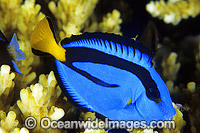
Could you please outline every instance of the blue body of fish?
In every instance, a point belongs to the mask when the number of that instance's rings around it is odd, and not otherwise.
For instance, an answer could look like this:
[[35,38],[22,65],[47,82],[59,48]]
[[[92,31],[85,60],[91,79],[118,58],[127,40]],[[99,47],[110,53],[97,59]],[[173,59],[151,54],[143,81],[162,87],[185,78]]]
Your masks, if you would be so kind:
[[[146,120],[148,123],[153,120],[170,120],[176,113],[172,103],[168,89],[164,82],[154,68],[153,68],[151,60],[153,55],[151,51],[139,42],[113,34],[103,33],[84,33],[84,34],[65,39],[61,43],[62,47],[66,50],[66,62],[61,62],[55,58],[55,74],[59,84],[66,95],[75,105],[83,107],[87,109],[98,113],[112,120]],[[131,100],[131,104],[127,104]]]

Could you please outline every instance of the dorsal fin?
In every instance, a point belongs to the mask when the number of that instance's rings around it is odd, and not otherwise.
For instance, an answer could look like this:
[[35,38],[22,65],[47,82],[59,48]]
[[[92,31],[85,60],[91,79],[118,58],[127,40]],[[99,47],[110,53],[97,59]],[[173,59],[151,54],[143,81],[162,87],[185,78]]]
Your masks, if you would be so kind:
[[139,36],[139,41],[143,43],[145,46],[153,51],[155,51],[156,48],[158,44],[158,32],[156,27],[154,23],[152,22],[154,21],[150,21],[147,25],[144,31],[140,37]]
[[[108,54],[110,54],[114,56],[117,56],[126,60],[136,63],[144,57],[143,60],[145,63],[149,62],[152,62],[151,61],[153,54],[151,50],[147,48],[139,42],[132,39],[109,33],[104,33],[97,32],[93,33],[84,33],[81,35],[73,35],[69,38],[65,38],[65,39],[61,41],[61,44],[64,48],[69,47],[74,47],[75,45],[79,47],[85,47],[94,49],[99,50]],[[135,62],[134,60],[134,56],[135,57],[137,57],[137,59],[135,58]],[[150,64],[148,63],[149,66],[153,65],[150,63]],[[145,57],[143,56],[144,54],[145,56]]]
[[135,41],[132,39],[111,33],[103,33],[99,32],[89,33],[86,32],[81,35],[72,35],[70,38],[66,38],[61,41],[61,45],[70,43],[71,42],[83,39],[102,39],[104,41],[109,41],[107,42],[113,41],[111,42],[117,43],[121,45],[132,47],[132,48],[140,50],[141,52],[147,54],[150,58],[152,55],[152,51],[148,48],[144,47],[140,42],[136,41]]

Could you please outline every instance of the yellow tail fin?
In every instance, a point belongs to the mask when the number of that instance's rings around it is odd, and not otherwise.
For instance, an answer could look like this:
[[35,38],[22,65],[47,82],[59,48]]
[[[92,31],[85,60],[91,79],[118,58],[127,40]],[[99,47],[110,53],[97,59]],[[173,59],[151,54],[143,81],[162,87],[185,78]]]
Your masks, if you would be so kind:
[[53,34],[52,32],[48,21],[46,17],[39,22],[33,32],[33,33],[31,37],[31,47],[37,50],[44,52],[49,53],[54,56],[58,60],[63,62],[66,61],[65,53],[66,51],[63,47],[57,44]]

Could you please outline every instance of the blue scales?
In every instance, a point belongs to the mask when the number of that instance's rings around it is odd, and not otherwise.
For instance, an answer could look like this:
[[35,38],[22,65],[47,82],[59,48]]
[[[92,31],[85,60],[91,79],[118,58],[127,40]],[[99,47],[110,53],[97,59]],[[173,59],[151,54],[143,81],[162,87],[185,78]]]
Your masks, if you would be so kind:
[[[146,48],[139,42],[113,34],[103,33],[85,33],[78,36],[73,36],[69,39],[65,39],[61,41],[62,47],[66,49],[66,62],[61,62],[55,59],[55,73],[58,81],[66,95],[70,100],[83,107],[101,114],[112,120],[145,120],[149,122],[152,120],[169,120],[176,113],[173,107],[167,87],[159,75],[152,66],[151,59],[152,52]],[[127,104],[130,99],[131,99],[131,104]]]

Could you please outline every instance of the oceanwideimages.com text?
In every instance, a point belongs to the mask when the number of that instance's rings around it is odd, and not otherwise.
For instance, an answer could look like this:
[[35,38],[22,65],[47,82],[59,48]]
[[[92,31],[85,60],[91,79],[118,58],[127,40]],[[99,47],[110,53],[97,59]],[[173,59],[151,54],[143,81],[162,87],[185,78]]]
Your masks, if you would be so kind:
[[[105,118],[105,121],[103,121],[97,118],[95,120],[91,120],[91,118],[87,118],[89,119],[85,121],[61,121],[49,120],[51,119],[47,117],[43,117],[40,122],[40,126],[44,129],[50,129],[48,128],[55,129],[96,129],[126,129],[127,131],[131,131],[134,129],[139,129],[137,128],[146,129],[152,128],[152,129],[156,128],[163,129],[161,128],[170,129],[175,129],[175,121],[151,121],[148,125],[146,121],[122,121],[124,120],[118,121],[112,121],[107,118]],[[37,126],[37,122],[35,118],[31,116],[26,118],[25,123],[26,128],[31,129],[33,129]]]

